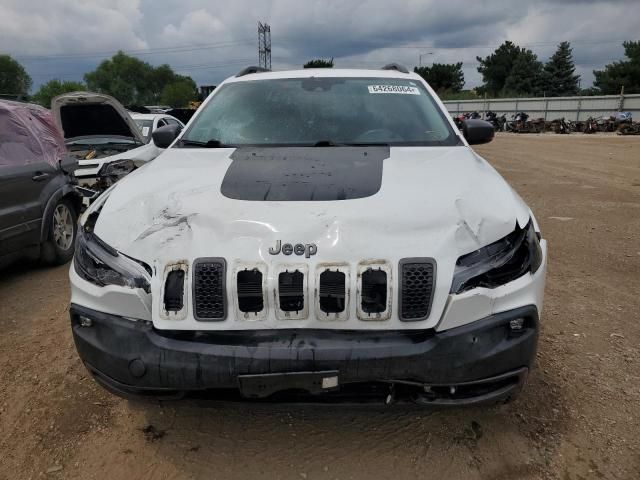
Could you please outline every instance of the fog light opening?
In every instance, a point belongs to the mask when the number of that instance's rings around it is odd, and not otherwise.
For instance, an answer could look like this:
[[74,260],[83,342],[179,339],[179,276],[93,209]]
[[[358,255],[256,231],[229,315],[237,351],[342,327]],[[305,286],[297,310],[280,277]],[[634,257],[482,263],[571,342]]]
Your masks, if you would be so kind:
[[83,316],[80,316],[79,319],[79,323],[81,327],[91,327],[92,325],[93,324],[91,319],[87,317]]

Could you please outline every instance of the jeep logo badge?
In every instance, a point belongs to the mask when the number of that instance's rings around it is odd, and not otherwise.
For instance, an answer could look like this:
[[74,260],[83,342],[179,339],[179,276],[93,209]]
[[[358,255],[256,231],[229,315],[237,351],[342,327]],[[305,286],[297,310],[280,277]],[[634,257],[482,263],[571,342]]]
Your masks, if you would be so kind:
[[303,255],[307,258],[309,258],[317,253],[317,246],[314,244],[300,244],[300,243],[293,245],[288,243],[282,244],[281,240],[277,240],[275,247],[268,248],[271,255],[276,255],[282,252],[283,254],[288,256],[294,253],[299,256]]

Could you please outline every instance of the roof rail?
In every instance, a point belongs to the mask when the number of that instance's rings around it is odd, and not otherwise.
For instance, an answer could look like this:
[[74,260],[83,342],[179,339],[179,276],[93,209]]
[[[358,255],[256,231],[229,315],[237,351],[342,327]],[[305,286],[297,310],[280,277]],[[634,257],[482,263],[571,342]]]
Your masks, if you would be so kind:
[[256,66],[250,66],[245,68],[235,75],[235,77],[241,77],[250,74],[265,72],[268,72],[269,70],[262,67]]
[[390,63],[381,68],[383,69],[381,70],[393,70],[398,71],[402,73],[409,73],[409,70],[404,66],[400,64],[396,63]]

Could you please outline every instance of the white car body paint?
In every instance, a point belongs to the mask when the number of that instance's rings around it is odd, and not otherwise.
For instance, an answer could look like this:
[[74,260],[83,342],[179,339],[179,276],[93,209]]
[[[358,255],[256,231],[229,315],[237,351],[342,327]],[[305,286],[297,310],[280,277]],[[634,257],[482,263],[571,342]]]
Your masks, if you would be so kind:
[[[104,203],[95,227],[96,235],[121,253],[149,264],[153,270],[151,296],[138,289],[110,286],[105,292],[77,276],[71,266],[72,303],[99,311],[153,322],[155,328],[177,330],[238,330],[308,328],[318,329],[377,330],[448,329],[523,305],[534,305],[542,311],[547,252],[546,240],[540,240],[544,259],[538,271],[493,289],[476,288],[461,294],[449,294],[457,258],[505,237],[518,225],[523,228],[534,215],[519,196],[486,161],[476,154],[461,136],[461,147],[390,147],[390,157],[384,160],[381,190],[372,196],[344,201],[275,201],[261,202],[234,200],[221,195],[221,184],[236,149],[167,149],[158,159],[120,181],[92,206],[91,212]],[[225,321],[201,322],[194,319],[191,281],[187,281],[184,310],[170,317],[163,313],[162,292],[167,268],[178,263],[191,264],[200,257],[225,257],[227,314]],[[407,257],[431,257],[437,262],[434,298],[428,319],[403,323],[398,316],[398,262]],[[388,310],[377,318],[364,318],[358,307],[358,273],[363,265],[376,263],[389,270]],[[279,270],[302,263],[307,267],[305,313],[285,319],[275,304]],[[347,274],[347,311],[329,318],[318,314],[318,279],[324,265],[339,265]],[[252,74],[222,82],[239,82],[260,79],[323,76],[389,78],[408,78],[425,86],[445,114],[447,110],[427,84],[418,75],[387,71],[339,70],[311,70]],[[257,315],[238,312],[234,272],[247,267],[262,270],[265,309]],[[317,253],[311,257],[272,255],[268,251],[278,241],[317,245]],[[214,97],[219,88],[210,95],[203,107]],[[458,132],[450,116],[446,115],[453,128]]]
[[155,159],[162,151],[152,141],[141,146],[116,155],[94,159],[78,161],[79,167],[74,174],[78,179],[80,185],[90,185],[94,183],[99,172],[104,165],[119,160],[134,160],[137,165],[145,163]]

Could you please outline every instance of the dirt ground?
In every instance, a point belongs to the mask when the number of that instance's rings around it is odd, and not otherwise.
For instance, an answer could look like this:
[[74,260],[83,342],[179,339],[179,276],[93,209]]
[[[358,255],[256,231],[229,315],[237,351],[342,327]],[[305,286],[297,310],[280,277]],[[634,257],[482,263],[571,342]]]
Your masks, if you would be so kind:
[[441,411],[399,407],[384,408],[300,407],[218,403],[205,400],[188,400],[177,403],[150,404],[125,401],[106,393],[89,378],[75,353],[68,322],[68,266],[51,269],[21,265],[0,272],[0,479],[52,478],[89,479],[234,479],[238,478],[326,479],[387,479],[421,478],[450,479],[639,479],[640,470],[640,138],[599,135],[504,135],[478,149],[531,205],[549,242],[550,257],[545,305],[537,364],[521,397],[511,405]]

